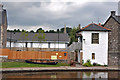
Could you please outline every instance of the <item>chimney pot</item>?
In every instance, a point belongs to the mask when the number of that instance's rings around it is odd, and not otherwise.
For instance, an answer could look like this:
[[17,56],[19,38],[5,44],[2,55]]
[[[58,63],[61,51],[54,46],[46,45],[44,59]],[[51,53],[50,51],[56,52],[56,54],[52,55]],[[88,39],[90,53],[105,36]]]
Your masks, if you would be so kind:
[[101,25],[101,23],[98,24]]
[[66,31],[66,23],[64,26],[64,34],[68,33]]
[[78,26],[78,30],[82,29],[81,28],[80,29],[81,25],[80,23]]
[[111,11],[111,15],[114,16],[115,16],[116,12],[117,11]]

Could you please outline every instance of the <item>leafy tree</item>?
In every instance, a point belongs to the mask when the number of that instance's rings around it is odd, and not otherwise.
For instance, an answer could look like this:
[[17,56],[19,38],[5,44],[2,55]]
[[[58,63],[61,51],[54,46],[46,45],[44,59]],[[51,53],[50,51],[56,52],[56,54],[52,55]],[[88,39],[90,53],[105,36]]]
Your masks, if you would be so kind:
[[21,32],[20,29],[14,29],[13,33],[14,32]]
[[17,29],[16,32],[21,32],[20,29]]
[[34,33],[33,29],[32,31],[31,29],[30,33]]
[[22,29],[22,32],[26,32],[26,30]]
[[14,32],[17,32],[16,28],[15,30],[14,28]]
[[55,33],[55,31],[53,30],[49,30],[49,33]]
[[76,35],[77,28],[74,27],[71,31],[70,34],[70,41],[69,45],[73,43],[71,42],[77,42],[77,38],[75,37]]
[[39,29],[38,28],[36,32],[37,32],[38,34],[39,30],[45,32],[44,31],[42,28],[39,28]]
[[49,31],[44,32],[47,33],[49,33]]
[[21,33],[23,34],[22,35],[24,40],[28,40],[28,33],[29,32],[25,31]]
[[13,30],[9,30],[8,28],[7,32],[13,32]]
[[[66,31],[68,34],[69,36],[70,34],[70,33],[72,29],[73,28],[66,27]],[[63,33],[64,32],[64,28],[61,28],[60,31],[61,32]]]
[[36,40],[34,39],[37,38],[38,35],[36,34],[34,34],[33,39],[32,41]]
[[[21,34],[24,41],[27,41],[28,39],[28,32],[24,30]],[[23,43],[23,49],[24,51],[24,47],[25,47]],[[27,48],[27,42],[26,44],[26,50]]]
[[72,28],[67,27],[66,30],[68,34],[69,36],[70,34],[70,33],[72,29]]
[[59,29],[57,29],[57,34],[59,32],[60,33]]
[[40,50],[41,50],[42,45],[42,41],[45,41],[45,34],[43,30],[39,30],[38,33],[37,38],[38,38]]

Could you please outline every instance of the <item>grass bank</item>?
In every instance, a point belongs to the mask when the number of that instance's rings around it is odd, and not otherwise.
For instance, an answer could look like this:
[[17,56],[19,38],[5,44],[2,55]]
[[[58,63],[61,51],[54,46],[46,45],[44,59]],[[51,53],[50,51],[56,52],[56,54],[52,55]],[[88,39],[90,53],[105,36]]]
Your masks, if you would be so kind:
[[1,67],[0,65],[0,67],[5,68],[11,68],[24,67],[56,67],[65,66],[69,66],[69,64],[59,63],[56,65],[49,65],[37,64],[33,64],[22,62],[4,62],[3,62]]

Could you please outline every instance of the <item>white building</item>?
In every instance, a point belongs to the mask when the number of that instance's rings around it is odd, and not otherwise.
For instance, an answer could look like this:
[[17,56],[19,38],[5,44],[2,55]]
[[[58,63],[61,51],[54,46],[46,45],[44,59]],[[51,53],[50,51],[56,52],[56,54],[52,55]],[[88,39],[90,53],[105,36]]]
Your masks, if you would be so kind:
[[78,42],[81,42],[82,44],[82,50],[79,51],[81,52],[77,55],[81,55],[77,57],[79,58],[78,60],[82,61],[82,59],[84,63],[88,60],[90,60],[92,64],[95,63],[97,63],[103,65],[108,65],[108,31],[109,31],[111,30],[107,28],[102,26],[99,24],[100,25],[93,23],[90,24],[85,27],[81,29],[79,29],[81,30],[77,32],[80,37],[78,37]]
[[[38,39],[39,33],[28,33],[24,35],[23,34],[22,32],[14,32],[16,33],[12,32],[7,32],[7,46],[5,47],[10,48],[13,50],[20,50],[22,51],[29,50],[27,51],[31,50],[29,51],[33,50],[33,49],[38,51],[41,47],[41,50],[50,51],[64,50],[67,46],[69,42],[69,38],[68,34],[62,33],[44,33],[45,40],[44,40],[40,42]],[[28,36],[25,36],[26,35]]]

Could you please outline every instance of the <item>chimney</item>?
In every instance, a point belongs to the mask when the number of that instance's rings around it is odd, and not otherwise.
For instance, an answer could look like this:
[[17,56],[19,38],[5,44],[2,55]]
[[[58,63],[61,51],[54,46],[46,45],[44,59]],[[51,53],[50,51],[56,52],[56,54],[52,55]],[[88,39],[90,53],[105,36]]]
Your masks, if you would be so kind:
[[81,24],[78,25],[78,30],[80,30]]
[[101,23],[98,24],[101,25]]
[[66,34],[66,23],[64,26],[64,34]]
[[115,16],[116,11],[111,11],[111,16]]

